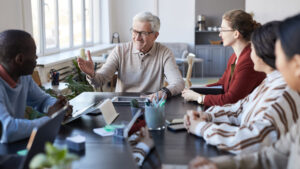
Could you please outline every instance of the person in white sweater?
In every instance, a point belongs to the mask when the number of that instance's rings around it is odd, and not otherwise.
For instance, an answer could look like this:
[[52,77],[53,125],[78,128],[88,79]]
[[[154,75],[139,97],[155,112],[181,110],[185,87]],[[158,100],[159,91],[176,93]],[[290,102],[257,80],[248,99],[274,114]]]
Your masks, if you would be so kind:
[[[293,125],[289,132],[281,137],[273,146],[263,148],[261,151],[254,153],[238,155],[239,156],[224,156],[208,159],[202,157],[198,157],[191,161],[189,168],[192,169],[202,169],[206,168],[215,169],[233,169],[237,168],[250,169],[258,168],[269,169],[284,169],[282,168],[294,169],[299,168],[300,164],[299,157],[300,159],[300,120],[298,119],[297,123]],[[300,13],[298,15],[288,18],[280,24],[277,32],[278,38],[276,45],[276,66],[282,74],[288,85],[300,95],[300,31]],[[300,102],[295,103],[299,104]]]
[[185,116],[185,126],[190,133],[203,137],[208,144],[215,145],[220,149],[228,151],[236,154],[254,152],[259,151],[262,147],[270,145],[279,139],[281,135],[286,134],[290,128],[297,120],[300,113],[300,99],[300,95],[295,91],[288,87],[281,74],[275,68],[275,62],[274,47],[276,39],[275,29],[279,22],[271,22],[254,31],[252,38],[252,49],[251,58],[254,63],[254,68],[256,71],[265,72],[267,75],[266,79],[248,96],[234,104],[229,104],[222,106],[214,106],[203,112],[188,112]]

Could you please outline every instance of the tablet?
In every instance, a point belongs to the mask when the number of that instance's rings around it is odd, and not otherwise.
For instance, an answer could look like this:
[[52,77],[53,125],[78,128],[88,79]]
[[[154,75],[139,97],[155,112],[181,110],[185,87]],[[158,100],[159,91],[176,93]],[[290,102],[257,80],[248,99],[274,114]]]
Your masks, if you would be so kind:
[[138,101],[139,105],[143,105],[147,102],[147,98],[144,98],[136,96],[117,96],[113,98],[112,101],[115,104],[126,105],[130,105],[131,100],[136,99]]
[[172,131],[183,131],[187,129],[185,128],[184,124],[180,123],[182,124],[176,124],[168,125],[167,128]]

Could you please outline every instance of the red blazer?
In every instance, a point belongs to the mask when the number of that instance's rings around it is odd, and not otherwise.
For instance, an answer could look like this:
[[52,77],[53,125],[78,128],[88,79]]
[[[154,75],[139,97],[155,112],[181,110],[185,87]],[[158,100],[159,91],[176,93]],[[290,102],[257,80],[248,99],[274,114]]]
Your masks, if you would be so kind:
[[243,50],[239,58],[234,70],[233,76],[229,84],[229,80],[231,72],[231,64],[235,63],[236,57],[235,53],[231,56],[228,62],[227,67],[223,75],[217,83],[206,85],[211,86],[222,85],[224,90],[224,94],[216,95],[206,95],[204,101],[205,106],[222,105],[230,103],[235,103],[239,100],[250,94],[263,80],[267,76],[262,72],[256,72],[254,69],[254,65],[250,57],[251,49],[250,44],[243,49]]

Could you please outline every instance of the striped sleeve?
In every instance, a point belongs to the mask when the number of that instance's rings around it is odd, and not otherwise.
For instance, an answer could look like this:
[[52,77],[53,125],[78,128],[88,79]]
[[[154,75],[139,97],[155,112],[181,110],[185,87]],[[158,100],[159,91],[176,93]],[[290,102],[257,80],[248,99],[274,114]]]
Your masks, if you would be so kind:
[[138,165],[138,166],[142,166],[144,160],[147,155],[150,151],[150,147],[145,144],[146,143],[140,142],[135,146],[134,146],[132,150],[133,152],[133,156],[135,160]]
[[128,140],[132,148],[132,154],[135,161],[138,166],[142,166],[142,165],[144,161],[146,156],[147,156],[151,149],[148,145],[144,143],[139,141],[139,132],[138,132],[131,135]]
[[229,104],[222,106],[214,106],[209,108],[206,112],[207,113],[211,115],[211,122],[220,123],[228,123],[236,125],[240,125],[241,121],[241,116],[243,111],[244,103],[247,103],[249,100],[249,96],[248,96],[243,99],[239,100],[237,103],[233,104]]
[[219,124],[208,122],[202,122],[198,123],[194,134],[201,136],[205,139],[208,144],[214,145],[223,150],[229,151],[229,152],[237,154],[243,152],[252,152],[257,151],[266,144],[274,142],[278,138],[277,134],[276,129],[268,119],[260,119],[262,120],[253,121],[251,125],[247,127],[248,126],[235,126],[224,123]]
[[291,154],[291,149],[292,145],[298,144],[296,141],[300,134],[300,121],[298,120],[297,124],[292,126],[290,132],[285,135],[278,140],[273,146],[266,147],[260,151],[255,153],[247,154],[243,154],[235,156],[222,156],[216,157],[209,159],[217,165],[219,169],[224,169],[229,168],[234,169],[241,168],[254,169],[258,168],[271,169],[276,169],[287,168],[288,162],[290,158]]
[[[238,126],[233,126],[232,124],[224,123],[219,124],[208,122],[201,122],[197,125],[195,133],[196,135],[201,136],[210,144],[215,145],[219,148],[233,153],[250,152],[258,151],[260,149],[264,146],[268,146],[270,145],[280,138],[280,136],[286,134],[294,123],[297,121],[299,115],[300,109],[300,104],[299,106],[300,99],[299,94],[295,92],[290,89],[286,89],[282,94],[282,97],[277,97],[276,99],[272,99],[272,97],[269,97],[264,100],[264,104],[269,106],[262,106],[255,111],[247,114],[244,119],[242,124]],[[273,102],[269,105],[268,102]]]
[[[282,97],[277,98],[277,100],[269,106],[267,107],[265,111],[267,111],[263,114],[263,118],[267,119],[275,126],[278,133],[278,137],[288,132],[291,127],[298,119],[300,111],[300,105],[296,103],[300,103],[300,98],[298,94],[290,89],[288,89],[283,92]],[[257,112],[254,114],[254,118],[259,118],[260,115],[261,117],[261,112]],[[268,102],[269,98],[264,102]]]

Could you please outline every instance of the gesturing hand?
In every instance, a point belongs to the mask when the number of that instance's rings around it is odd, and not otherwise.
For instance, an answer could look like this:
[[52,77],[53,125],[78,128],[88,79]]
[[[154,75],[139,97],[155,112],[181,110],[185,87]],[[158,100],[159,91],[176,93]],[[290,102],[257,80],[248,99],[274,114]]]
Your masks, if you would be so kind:
[[94,64],[91,57],[90,51],[88,50],[87,52],[88,60],[84,60],[84,59],[78,57],[77,59],[78,65],[81,71],[82,71],[91,77],[94,77],[95,72],[94,69]]

